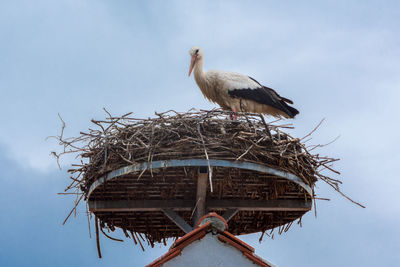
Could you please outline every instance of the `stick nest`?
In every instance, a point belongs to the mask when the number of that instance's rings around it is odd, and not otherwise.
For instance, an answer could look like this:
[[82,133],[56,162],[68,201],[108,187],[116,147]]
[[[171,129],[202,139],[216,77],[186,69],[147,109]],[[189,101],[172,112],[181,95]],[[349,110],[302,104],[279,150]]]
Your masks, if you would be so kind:
[[[68,171],[71,175],[71,183],[65,190],[65,194],[76,193],[75,207],[69,215],[71,215],[82,198],[87,199],[89,189],[93,182],[109,172],[124,166],[145,162],[176,159],[214,159],[235,160],[262,164],[273,168],[292,173],[300,178],[313,189],[316,181],[321,180],[327,183],[340,193],[339,186],[340,181],[322,174],[322,170],[328,171],[334,174],[339,174],[336,170],[332,169],[331,164],[338,159],[312,154],[311,151],[321,145],[306,147],[302,140],[308,137],[314,130],[301,139],[293,137],[282,131],[293,127],[289,125],[280,125],[276,123],[266,123],[264,117],[258,114],[240,113],[237,120],[233,121],[229,119],[231,112],[219,110],[203,111],[192,110],[185,113],[170,111],[162,113],[155,113],[155,118],[141,119],[132,117],[130,113],[116,117],[107,112],[108,116],[105,120],[91,120],[95,127],[87,132],[81,132],[77,138],[64,138],[63,134],[65,126],[64,120],[60,137],[56,136],[64,150],[60,153],[52,152],[58,161],[61,155],[73,153],[80,159],[81,164],[74,164]],[[162,239],[152,236],[151,241]],[[106,227],[104,221],[101,223],[101,228]],[[108,225],[108,229],[114,229],[112,225]]]
[[59,138],[65,150],[57,155],[58,157],[65,153],[77,153],[83,164],[74,164],[72,169],[67,170],[73,175],[73,185],[68,187],[68,190],[78,187],[83,193],[87,193],[93,181],[111,171],[127,165],[132,165],[142,162],[150,162],[160,160],[183,159],[214,159],[237,160],[261,164],[295,174],[307,184],[312,187],[318,179],[326,180],[336,184],[337,180],[331,180],[317,171],[322,167],[328,168],[336,159],[311,154],[299,138],[294,138],[281,130],[293,128],[289,125],[281,125],[267,124],[261,115],[248,113],[241,113],[236,121],[230,120],[231,112],[219,110],[209,111],[190,111],[186,113],[171,111],[156,114],[157,118],[139,119],[130,117],[131,113],[118,117],[109,116],[106,120],[91,120],[98,129],[89,129],[89,132],[81,132],[79,137],[66,139]]

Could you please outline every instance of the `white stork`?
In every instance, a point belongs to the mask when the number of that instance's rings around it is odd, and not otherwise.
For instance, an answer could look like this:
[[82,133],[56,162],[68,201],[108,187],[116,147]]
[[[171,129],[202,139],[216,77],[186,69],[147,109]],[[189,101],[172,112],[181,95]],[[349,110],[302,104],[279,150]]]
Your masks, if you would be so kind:
[[294,118],[300,111],[288,105],[294,103],[290,100],[281,96],[274,90],[262,85],[254,79],[248,76],[232,72],[213,70],[203,72],[204,55],[200,47],[193,47],[189,52],[191,56],[191,62],[189,72],[189,77],[193,69],[196,82],[203,94],[207,99],[220,105],[222,109],[231,110],[235,112],[239,111],[266,114],[276,117]]

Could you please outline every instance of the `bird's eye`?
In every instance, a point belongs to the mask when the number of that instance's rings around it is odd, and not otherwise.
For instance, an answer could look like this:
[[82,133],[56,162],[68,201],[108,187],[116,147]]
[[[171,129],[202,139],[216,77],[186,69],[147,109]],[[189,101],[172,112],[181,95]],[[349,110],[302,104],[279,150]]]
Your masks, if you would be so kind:
[[199,49],[196,49],[195,52],[195,54],[198,54]]

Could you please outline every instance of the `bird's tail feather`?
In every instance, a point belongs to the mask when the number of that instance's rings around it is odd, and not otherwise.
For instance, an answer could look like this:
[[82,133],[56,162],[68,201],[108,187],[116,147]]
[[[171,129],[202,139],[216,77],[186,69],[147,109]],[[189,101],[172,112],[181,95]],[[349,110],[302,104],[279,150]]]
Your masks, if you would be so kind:
[[294,118],[298,113],[299,115],[299,111],[295,108],[292,107],[288,105],[284,102],[283,103],[284,105],[287,110],[288,111],[290,111],[286,114],[288,114],[290,118]]
[[292,104],[293,104],[293,101],[289,99],[282,97],[281,98],[282,100],[287,103]]

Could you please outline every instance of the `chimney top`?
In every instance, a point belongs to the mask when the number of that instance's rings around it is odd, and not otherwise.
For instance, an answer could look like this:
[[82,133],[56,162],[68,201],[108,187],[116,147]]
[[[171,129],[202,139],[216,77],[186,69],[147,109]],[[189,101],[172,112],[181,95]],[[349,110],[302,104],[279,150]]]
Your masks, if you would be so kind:
[[228,225],[225,219],[221,216],[214,212],[211,212],[199,219],[198,223],[197,223],[196,227],[198,227],[207,223],[210,222],[212,228],[218,231],[219,232],[223,232],[228,229]]

